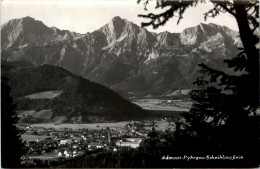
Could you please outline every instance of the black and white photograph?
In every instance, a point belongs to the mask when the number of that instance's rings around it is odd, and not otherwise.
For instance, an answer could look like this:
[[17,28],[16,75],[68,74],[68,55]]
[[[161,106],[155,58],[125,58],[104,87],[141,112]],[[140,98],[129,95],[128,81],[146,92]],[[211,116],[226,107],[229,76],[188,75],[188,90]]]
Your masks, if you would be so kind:
[[1,7],[1,168],[8,168],[256,168],[260,167],[260,122],[259,89],[259,35],[259,0],[33,0],[1,0]]

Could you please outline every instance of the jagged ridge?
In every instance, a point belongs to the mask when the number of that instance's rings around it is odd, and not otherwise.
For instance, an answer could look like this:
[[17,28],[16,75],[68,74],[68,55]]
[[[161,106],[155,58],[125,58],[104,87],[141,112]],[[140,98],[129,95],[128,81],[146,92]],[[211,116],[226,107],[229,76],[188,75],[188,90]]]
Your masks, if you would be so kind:
[[[76,74],[105,85],[115,90],[126,92],[144,93],[155,94],[168,93],[175,89],[185,87],[190,87],[196,75],[197,65],[202,60],[209,63],[214,67],[224,68],[221,60],[236,56],[237,48],[241,43],[238,37],[238,33],[226,27],[213,24],[201,24],[195,27],[185,29],[180,33],[163,32],[158,34],[150,32],[129,21],[115,16],[110,22],[94,32],[82,35],[68,31],[61,31],[56,28],[49,28],[42,23],[31,18],[24,18],[10,21],[1,26],[2,39],[2,59],[9,61],[15,61],[20,60],[27,61],[36,65],[49,64],[62,67]],[[29,20],[31,29],[27,29],[28,25],[22,20]],[[34,37],[43,37],[38,39]]]

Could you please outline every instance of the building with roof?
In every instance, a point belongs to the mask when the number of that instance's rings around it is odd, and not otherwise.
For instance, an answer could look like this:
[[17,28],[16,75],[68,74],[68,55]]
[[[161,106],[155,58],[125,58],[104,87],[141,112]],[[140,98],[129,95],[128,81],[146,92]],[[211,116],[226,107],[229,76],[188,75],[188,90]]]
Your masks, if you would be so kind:
[[90,150],[94,149],[103,148],[104,146],[100,143],[93,142],[88,144],[88,149]]
[[137,148],[139,147],[142,140],[142,138],[127,138],[126,141],[124,141],[120,140],[116,142],[116,145],[120,147],[126,147]]

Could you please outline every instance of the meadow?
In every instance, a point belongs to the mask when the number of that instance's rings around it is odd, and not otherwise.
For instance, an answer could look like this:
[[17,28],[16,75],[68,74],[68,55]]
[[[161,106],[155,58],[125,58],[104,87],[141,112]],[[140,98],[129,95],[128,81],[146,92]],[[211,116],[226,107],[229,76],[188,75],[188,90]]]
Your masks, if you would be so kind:
[[24,96],[25,98],[34,99],[53,99],[59,96],[62,92],[63,91],[44,91],[46,92],[41,92],[32,94],[30,95]]
[[129,121],[122,121],[122,122],[104,123],[98,123],[80,124],[76,124],[66,123],[62,124],[46,123],[32,124],[32,127],[39,127],[50,128],[54,128],[58,130],[58,129],[69,128],[74,130],[81,129],[87,129],[91,130],[106,129],[108,126],[111,129],[118,130],[124,128],[125,125],[129,123]]

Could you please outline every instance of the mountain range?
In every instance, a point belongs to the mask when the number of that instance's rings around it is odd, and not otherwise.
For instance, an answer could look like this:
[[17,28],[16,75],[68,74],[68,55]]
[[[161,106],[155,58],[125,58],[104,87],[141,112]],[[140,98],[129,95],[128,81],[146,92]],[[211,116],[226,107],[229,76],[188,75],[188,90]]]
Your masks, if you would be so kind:
[[237,47],[241,46],[241,42],[238,32],[232,30],[227,27],[214,24],[200,24],[194,27],[187,28],[179,33],[172,33],[168,32],[154,33],[150,32],[127,20],[117,16],[113,18],[101,28],[91,33],[81,34],[52,27],[48,27],[42,22],[29,17],[11,20],[1,26],[1,50],[2,60],[9,62],[14,61],[25,61],[37,66],[47,64],[64,68],[72,73],[93,81],[104,85],[116,91],[130,95],[168,95],[178,89],[186,89],[192,87],[192,83],[197,76],[198,63],[204,62],[214,68],[221,69],[226,69],[223,59],[235,57],[238,51]]

